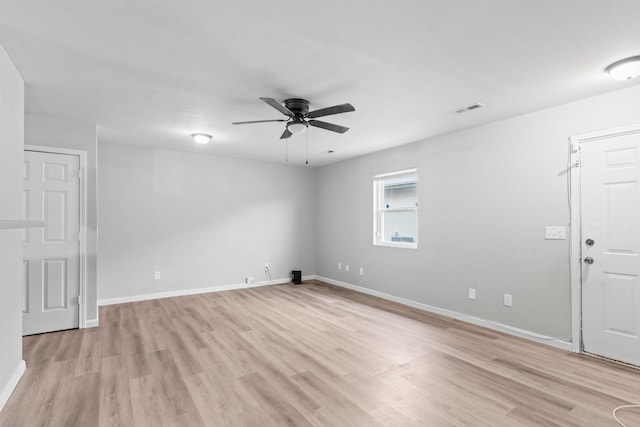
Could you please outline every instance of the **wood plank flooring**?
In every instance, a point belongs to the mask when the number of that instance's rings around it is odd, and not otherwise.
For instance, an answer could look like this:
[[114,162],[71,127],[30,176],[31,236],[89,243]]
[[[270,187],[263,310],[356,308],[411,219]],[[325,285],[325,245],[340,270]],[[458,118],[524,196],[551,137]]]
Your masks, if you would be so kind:
[[[0,426],[454,426],[616,426],[610,412],[616,406],[640,402],[640,370],[574,354],[318,282],[299,285],[282,285],[108,306],[100,308],[100,327],[24,337],[25,374],[0,415]],[[628,425],[640,425],[640,413],[624,412],[618,415]]]

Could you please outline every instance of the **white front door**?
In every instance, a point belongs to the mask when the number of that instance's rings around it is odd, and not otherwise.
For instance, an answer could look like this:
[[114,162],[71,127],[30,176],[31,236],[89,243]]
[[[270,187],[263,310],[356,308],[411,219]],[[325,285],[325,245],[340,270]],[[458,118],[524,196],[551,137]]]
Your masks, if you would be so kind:
[[640,366],[640,142],[640,129],[630,132],[607,135],[580,143],[581,205],[582,307],[583,351]]
[[79,327],[79,309],[80,259],[79,255],[80,211],[79,173],[80,161],[78,156],[72,155],[29,151],[24,152],[24,219],[44,222],[44,227],[26,229],[24,234],[23,267],[23,335],[75,328]]

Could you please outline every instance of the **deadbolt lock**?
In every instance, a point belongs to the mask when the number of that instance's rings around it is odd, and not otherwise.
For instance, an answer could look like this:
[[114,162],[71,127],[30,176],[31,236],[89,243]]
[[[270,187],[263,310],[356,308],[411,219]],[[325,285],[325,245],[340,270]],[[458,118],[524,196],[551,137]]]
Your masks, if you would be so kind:
[[594,263],[594,259],[591,257],[585,257],[584,259],[584,263],[588,264],[592,264]]
[[587,239],[585,242],[586,245],[589,246],[593,246],[595,242],[591,239]]

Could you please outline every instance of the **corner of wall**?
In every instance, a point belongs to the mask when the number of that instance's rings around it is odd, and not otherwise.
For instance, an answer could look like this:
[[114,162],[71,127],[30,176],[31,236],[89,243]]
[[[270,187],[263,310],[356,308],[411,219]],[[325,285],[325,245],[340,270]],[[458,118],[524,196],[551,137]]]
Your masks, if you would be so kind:
[[4,388],[0,393],[0,411],[1,411],[19,382],[22,376],[26,370],[26,364],[24,360],[21,360],[12,376],[10,377],[9,381]]

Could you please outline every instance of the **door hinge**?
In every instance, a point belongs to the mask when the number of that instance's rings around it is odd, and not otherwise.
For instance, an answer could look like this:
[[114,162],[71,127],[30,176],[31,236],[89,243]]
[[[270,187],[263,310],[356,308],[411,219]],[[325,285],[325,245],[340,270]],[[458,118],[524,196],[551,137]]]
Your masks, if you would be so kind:
[[581,160],[577,160],[570,164],[568,170],[575,168],[579,168],[583,166],[583,165]]
[[78,170],[77,171],[77,176],[79,180],[82,180],[82,170],[80,169]]
[[569,144],[571,144],[570,148],[572,153],[578,152],[580,149],[580,144],[578,141],[574,141]]
[[77,240],[79,243],[82,239],[82,233],[80,232],[78,233],[77,234]]

